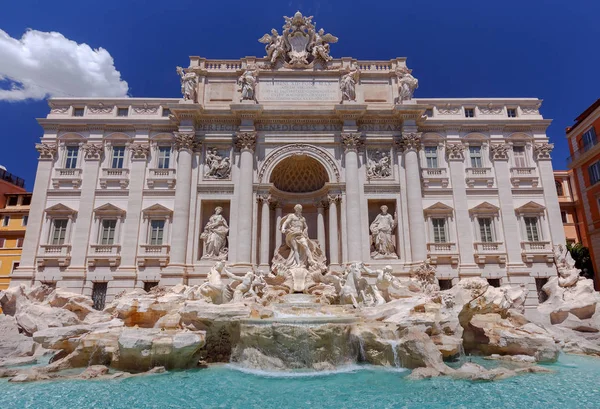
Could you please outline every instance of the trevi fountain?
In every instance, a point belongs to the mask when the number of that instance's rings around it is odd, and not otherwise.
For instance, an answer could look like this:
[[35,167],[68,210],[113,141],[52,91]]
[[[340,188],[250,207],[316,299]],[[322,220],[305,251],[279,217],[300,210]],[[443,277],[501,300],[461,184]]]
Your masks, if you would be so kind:
[[[203,273],[177,283],[170,281],[174,273],[150,288],[124,288],[101,309],[87,291],[75,291],[67,282],[50,285],[37,278],[27,283],[23,272],[8,290],[0,292],[0,364],[0,407],[135,408],[139,407],[310,408],[421,408],[470,407],[585,408],[600,407],[598,380],[600,373],[600,298],[591,280],[581,277],[570,255],[559,242],[538,253],[523,251],[523,258],[543,266],[542,303],[528,281],[517,281],[524,273],[508,275],[501,285],[494,285],[472,265],[437,252],[426,241],[412,209],[417,206],[424,224],[422,204],[409,197],[407,220],[401,200],[384,200],[392,182],[374,184],[369,223],[358,227],[361,213],[344,210],[343,249],[338,249],[331,230],[324,234],[322,214],[313,220],[315,204],[300,194],[283,194],[288,212],[277,216],[273,234],[275,249],[259,247],[260,263],[238,263],[245,243],[235,242],[236,258],[231,257],[232,231],[242,238],[241,221],[229,222],[235,215],[224,199],[212,202],[200,230],[198,264]],[[309,19],[299,13],[285,21],[290,26],[283,37],[275,30],[261,39],[268,50],[260,65],[239,74],[239,98],[253,108],[262,98],[255,90],[258,71],[319,69],[340,62],[329,57],[330,45],[338,39],[315,28]],[[232,166],[229,154],[212,147],[208,150],[202,171],[208,180],[222,181],[230,177]],[[379,149],[365,161],[367,179],[379,182],[396,176],[390,155]],[[399,67],[395,104],[409,107],[418,82],[405,67]],[[361,70],[350,64],[339,80],[340,102],[354,102]],[[330,195],[330,207],[353,200],[355,186],[348,179],[344,191],[339,183],[328,184],[318,194]],[[193,106],[199,97],[195,71],[180,69],[184,107]],[[508,242],[502,255],[479,253],[481,261],[502,265],[513,258]],[[356,166],[356,134],[344,135],[353,154],[346,157],[345,167]],[[463,269],[450,286],[440,287],[440,276],[454,268]],[[452,145],[448,159],[452,172],[464,151]],[[424,210],[439,216],[453,210],[440,202]],[[405,135],[403,149],[415,149],[421,136]],[[472,211],[495,215],[499,208],[488,203]],[[370,244],[362,247],[351,234],[362,235],[366,230]],[[52,261],[48,256],[38,270],[52,269]],[[328,225],[337,230],[338,216],[335,211]],[[466,183],[452,174],[454,189]],[[540,146],[535,152],[545,156],[551,148]],[[351,111],[364,109],[350,103],[342,105]],[[528,215],[540,208],[526,203]],[[413,116],[410,110],[404,113],[405,125]],[[497,148],[493,154],[503,156],[507,151]],[[409,248],[400,239],[411,236]],[[352,124],[352,112],[342,120]],[[443,171],[440,185],[449,183]],[[173,236],[171,259],[177,243]],[[309,37],[310,47],[302,42]]]

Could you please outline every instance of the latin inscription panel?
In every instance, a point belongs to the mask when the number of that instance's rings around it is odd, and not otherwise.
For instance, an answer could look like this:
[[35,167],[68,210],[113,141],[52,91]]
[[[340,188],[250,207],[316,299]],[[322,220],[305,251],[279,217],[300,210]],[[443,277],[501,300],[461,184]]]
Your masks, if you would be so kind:
[[299,102],[308,101],[330,101],[335,102],[339,100],[338,89],[338,81],[324,81],[280,80],[266,80],[259,82],[259,90],[258,101],[295,101]]

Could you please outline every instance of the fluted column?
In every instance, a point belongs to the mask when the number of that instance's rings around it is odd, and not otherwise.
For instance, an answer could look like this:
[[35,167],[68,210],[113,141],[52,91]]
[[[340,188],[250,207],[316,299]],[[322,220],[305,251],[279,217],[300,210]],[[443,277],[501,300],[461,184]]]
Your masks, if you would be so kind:
[[270,235],[270,196],[266,195],[260,197],[259,201],[261,204],[261,224],[260,247],[260,266],[269,266],[269,253],[270,245],[269,241]]
[[190,211],[191,185],[193,152],[198,147],[199,143],[195,136],[195,132],[177,132],[175,135],[174,150],[178,151],[177,168],[177,177],[175,193],[175,198],[170,256],[170,266],[184,266],[186,258],[188,237]]
[[238,219],[237,262],[250,265],[252,261],[252,232],[253,210],[253,163],[254,151],[256,143],[256,132],[239,132],[237,136],[237,144],[241,152],[240,157],[239,198]]
[[339,196],[328,196],[329,204],[329,243],[330,265],[339,264],[339,242],[338,221],[337,204],[339,201]]
[[420,148],[420,143],[421,133],[415,132],[403,132],[402,136],[399,141],[399,148],[403,150],[404,154],[404,161],[406,177],[406,188],[409,229],[410,235],[412,263],[418,263],[426,260],[426,245],[425,222],[424,222],[420,172],[418,152]]
[[537,162],[538,166],[539,175],[543,189],[543,193],[549,222],[550,232],[552,245],[564,244],[566,240],[561,216],[560,205],[558,201],[558,196],[555,185],[554,173],[550,154],[554,148],[554,144],[542,142],[534,144],[534,156]]
[[324,254],[326,254],[326,244],[325,221],[325,217],[324,213],[325,209],[325,205],[322,201],[317,204],[318,215],[317,213],[317,239],[320,247]]
[[281,245],[282,243],[282,234],[279,228],[282,218],[282,208],[280,203],[276,203],[275,214],[275,251],[277,251]]
[[348,247],[348,262],[358,262],[362,261],[362,248],[360,202],[358,163],[358,147],[361,141],[361,133],[342,133],[341,136],[345,151],[346,192],[346,224]]

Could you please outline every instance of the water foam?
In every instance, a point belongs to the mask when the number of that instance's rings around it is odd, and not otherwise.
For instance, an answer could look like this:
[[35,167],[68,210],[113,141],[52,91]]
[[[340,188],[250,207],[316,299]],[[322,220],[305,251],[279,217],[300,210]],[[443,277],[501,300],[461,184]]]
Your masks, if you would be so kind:
[[249,368],[230,363],[225,365],[224,366],[230,369],[240,372],[261,377],[270,378],[293,378],[316,377],[320,377],[336,375],[348,373],[355,373],[359,371],[374,371],[397,372],[404,372],[408,369],[393,367],[383,367],[371,365],[359,365],[355,364],[340,366],[333,370],[322,370],[324,371],[306,370],[272,371]]

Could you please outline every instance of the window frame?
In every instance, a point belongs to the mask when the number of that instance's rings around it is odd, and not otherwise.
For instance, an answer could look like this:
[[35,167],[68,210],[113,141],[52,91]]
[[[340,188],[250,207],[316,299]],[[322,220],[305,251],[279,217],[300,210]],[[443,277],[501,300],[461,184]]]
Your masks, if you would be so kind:
[[[439,216],[433,216],[430,220],[432,231],[432,243],[438,244],[449,243],[448,222],[447,217]],[[438,225],[436,230],[436,221],[442,221],[442,226]],[[443,237],[440,236],[440,233],[443,233]]]
[[[10,195],[7,200],[6,202],[6,206],[18,206],[19,202],[19,197],[16,195]],[[12,200],[16,200],[16,203],[12,204],[11,201]]]
[[[117,117],[128,117],[129,115],[129,107],[117,107]],[[123,112],[124,114],[124,115],[122,114]]]
[[83,117],[85,114],[85,108],[81,107],[73,107],[73,111],[72,116],[75,117]]
[[28,223],[28,216],[30,215],[26,214],[22,216],[21,222],[21,226],[26,227]]
[[[528,214],[530,215],[523,215],[523,222],[525,230],[525,237],[527,240],[527,242],[539,242],[543,241],[543,238],[541,228],[540,218],[538,215],[534,215]],[[528,220],[535,220],[535,224],[531,225],[531,226],[535,227],[535,235],[533,235],[533,229],[531,237],[528,225]]]
[[[111,147],[111,159],[110,166],[111,164],[111,169],[124,169],[125,167],[126,151],[126,146],[124,145],[115,145]],[[122,155],[116,156],[114,155],[117,151],[121,153],[122,151]],[[115,160],[117,161],[116,164],[120,166],[115,166]]]
[[[101,245],[111,246],[116,244],[118,238],[117,235],[119,219],[111,217],[108,217],[100,219],[99,229],[99,233],[97,243]],[[112,223],[112,226],[106,226],[107,223]]]
[[[171,163],[172,151],[172,147],[169,145],[158,145],[157,150],[157,161],[156,165],[157,169],[170,169]],[[166,156],[162,154],[166,152]],[[166,160],[166,166],[165,162]]]
[[[68,169],[77,169],[79,153],[79,146],[71,145],[66,145],[64,151],[65,155],[64,159],[63,168]],[[74,152],[74,156],[69,154]]]
[[[597,136],[595,129],[592,125],[591,127],[584,132],[583,131],[582,138],[582,146],[584,151],[586,151],[598,143]],[[587,143],[586,141],[587,138]]]
[[[480,145],[469,145],[468,150],[469,148],[469,157],[471,166],[470,167],[475,169],[479,169],[484,167],[483,154],[483,147]],[[478,153],[475,157],[472,149],[478,149]],[[479,160],[479,165],[478,167],[476,163],[473,163]]]
[[[437,145],[425,145],[423,151],[425,159],[426,168],[437,169],[439,168],[439,149]],[[430,164],[430,158],[433,161]],[[433,164],[435,166],[430,166]]]
[[[516,118],[517,116],[517,108],[509,107],[507,107],[507,116],[510,118]],[[512,115],[511,116],[511,111],[514,114]]]
[[4,215],[2,221],[2,227],[8,227],[10,224],[11,216],[9,215]]
[[[149,219],[148,226],[148,231],[147,244],[153,246],[161,246],[165,244],[165,236],[167,224],[167,219],[165,218],[154,217]],[[154,223],[162,223],[162,226],[160,230],[157,230],[157,239],[158,237],[158,232],[160,232],[160,242],[154,242],[155,239],[154,234]]]
[[475,116],[475,108],[470,107],[466,107],[465,106],[464,111],[465,118],[474,118]]
[[[55,217],[50,220],[50,229],[48,239],[48,244],[56,246],[60,246],[65,245],[68,239],[68,232],[70,221],[68,217]],[[59,232],[58,241],[56,236],[57,222],[66,222],[63,228],[61,225]],[[59,235],[62,234],[62,237]]]
[[[525,146],[523,145],[516,145],[512,147],[513,164],[515,168],[528,168],[529,166],[528,160],[527,157],[527,150]],[[515,154],[518,152],[522,152],[522,156]],[[517,163],[522,160],[522,164]]]
[[[495,243],[496,241],[495,222],[495,218],[491,215],[484,215],[482,216],[477,216],[477,220],[478,236],[479,242],[484,243]],[[484,236],[482,221],[485,220],[489,221],[489,225],[485,227],[490,231],[486,231]]]

